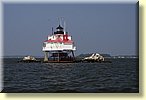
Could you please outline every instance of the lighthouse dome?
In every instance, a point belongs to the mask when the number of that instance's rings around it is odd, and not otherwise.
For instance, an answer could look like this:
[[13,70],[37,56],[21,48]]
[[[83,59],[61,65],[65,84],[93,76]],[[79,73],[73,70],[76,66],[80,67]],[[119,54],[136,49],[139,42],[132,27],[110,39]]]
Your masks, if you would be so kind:
[[62,29],[64,28],[59,25],[56,29]]
[[56,34],[64,34],[63,29],[64,28],[59,25],[56,29],[57,31],[53,33]]

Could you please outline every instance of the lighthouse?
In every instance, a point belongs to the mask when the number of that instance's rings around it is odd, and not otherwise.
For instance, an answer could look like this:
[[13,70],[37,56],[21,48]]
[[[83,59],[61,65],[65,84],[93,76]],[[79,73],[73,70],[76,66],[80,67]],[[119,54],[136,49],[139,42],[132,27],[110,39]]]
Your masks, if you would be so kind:
[[43,46],[42,50],[44,53],[44,62],[72,62],[75,60],[74,53],[75,49],[76,51],[76,47],[73,40],[72,41],[72,36],[68,34],[70,33],[66,32],[65,27],[65,21],[64,23],[64,28],[62,27],[60,23],[59,23],[58,27],[57,27],[55,32],[53,32],[53,28],[52,27],[52,31],[51,35],[48,36],[47,40],[43,42]]

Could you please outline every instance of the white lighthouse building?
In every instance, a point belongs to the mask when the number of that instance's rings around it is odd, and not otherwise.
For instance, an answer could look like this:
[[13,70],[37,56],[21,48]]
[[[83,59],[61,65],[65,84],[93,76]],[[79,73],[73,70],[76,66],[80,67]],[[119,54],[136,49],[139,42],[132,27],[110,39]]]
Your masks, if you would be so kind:
[[44,40],[43,47],[42,51],[43,51],[45,55],[44,60],[44,62],[69,62],[74,61],[74,52],[76,49],[75,44],[74,46],[74,41],[72,40],[72,36],[71,36],[64,30],[65,26],[64,24],[64,29],[59,23],[59,26],[57,27],[55,32],[54,33],[52,29],[52,34],[48,36],[47,40],[45,42]]

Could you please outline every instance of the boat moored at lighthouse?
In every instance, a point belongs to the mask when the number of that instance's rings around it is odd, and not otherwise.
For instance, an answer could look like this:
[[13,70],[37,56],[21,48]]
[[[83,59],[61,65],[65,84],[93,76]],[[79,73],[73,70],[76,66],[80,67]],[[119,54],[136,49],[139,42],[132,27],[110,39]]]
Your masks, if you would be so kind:
[[42,51],[43,51],[45,55],[44,60],[44,62],[73,62],[75,59],[74,52],[76,49],[74,42],[72,39],[72,36],[67,33],[65,29],[65,23],[64,25],[64,29],[59,23],[59,26],[57,27],[55,32],[52,31],[52,34],[48,36],[47,40],[45,42],[44,40],[43,47]]

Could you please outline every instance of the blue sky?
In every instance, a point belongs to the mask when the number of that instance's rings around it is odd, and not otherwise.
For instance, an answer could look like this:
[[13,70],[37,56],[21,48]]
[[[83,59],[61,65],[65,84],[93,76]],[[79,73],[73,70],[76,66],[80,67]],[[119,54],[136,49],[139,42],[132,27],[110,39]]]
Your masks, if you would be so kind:
[[137,49],[138,35],[136,27],[137,23],[136,22],[136,4],[104,4],[93,3],[85,4],[81,3],[71,4],[64,4],[42,3],[38,4],[32,3],[5,3],[4,6],[3,16],[4,20],[3,22],[4,32],[4,55],[26,55],[43,56],[42,47],[42,43],[46,40],[48,35],[51,34],[51,28],[54,27],[54,30],[58,25],[58,18],[62,16],[65,20],[67,25],[67,30],[69,34],[73,36],[73,40],[74,40],[77,48],[76,55],[83,53],[91,53],[95,52],[102,53],[107,53],[113,55],[134,55],[137,53]]

